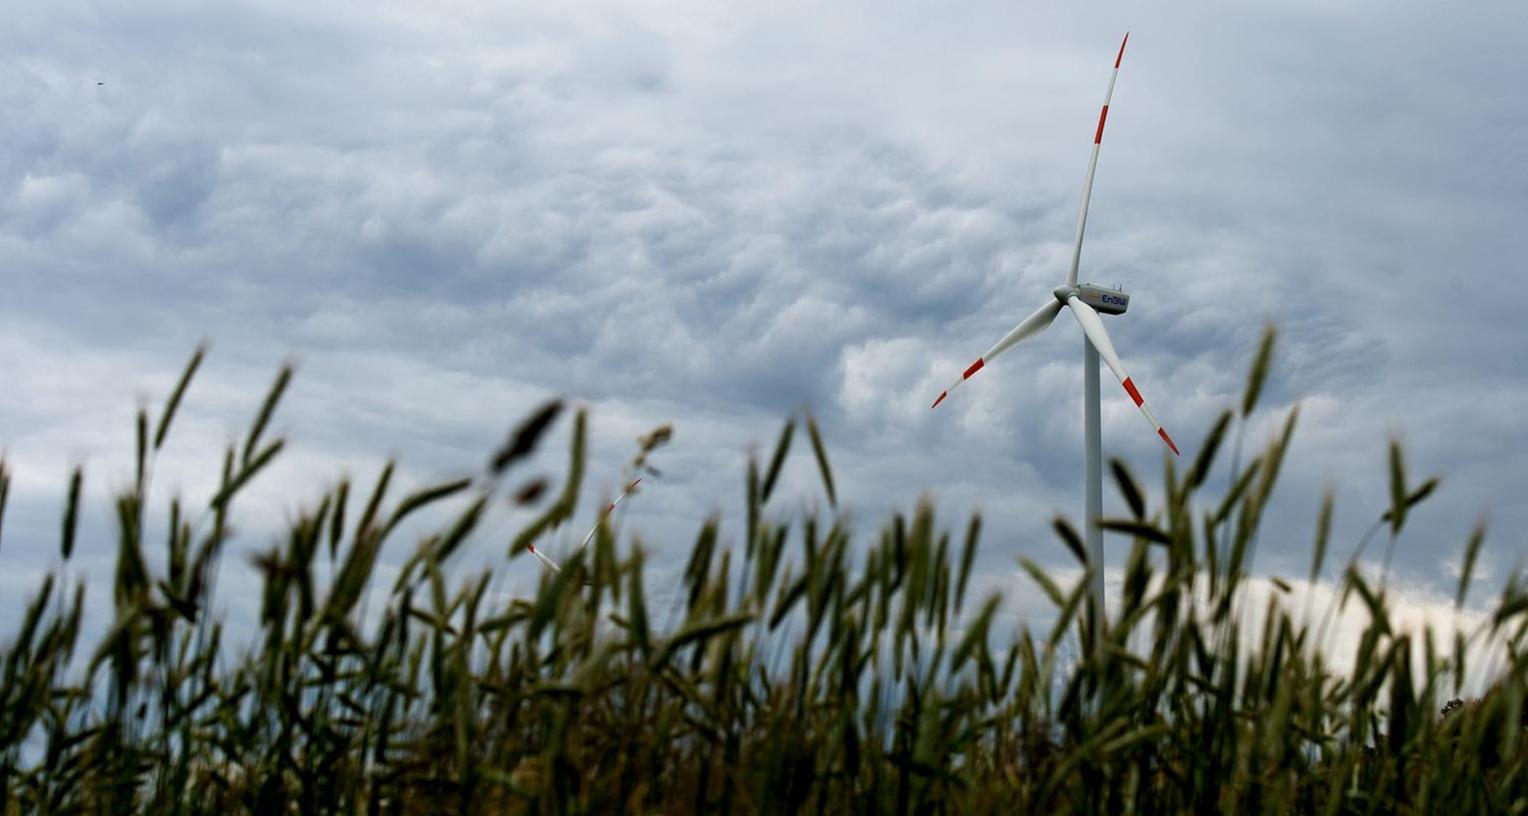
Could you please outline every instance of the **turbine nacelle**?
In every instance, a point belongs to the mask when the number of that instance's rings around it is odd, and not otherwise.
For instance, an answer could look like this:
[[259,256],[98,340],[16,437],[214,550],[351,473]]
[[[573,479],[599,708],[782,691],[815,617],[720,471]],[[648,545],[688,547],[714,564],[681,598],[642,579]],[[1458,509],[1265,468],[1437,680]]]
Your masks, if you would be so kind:
[[1119,289],[1084,283],[1084,284],[1059,286],[1052,292],[1059,302],[1066,305],[1067,299],[1074,296],[1101,314],[1117,315],[1125,313],[1129,305],[1130,295]]

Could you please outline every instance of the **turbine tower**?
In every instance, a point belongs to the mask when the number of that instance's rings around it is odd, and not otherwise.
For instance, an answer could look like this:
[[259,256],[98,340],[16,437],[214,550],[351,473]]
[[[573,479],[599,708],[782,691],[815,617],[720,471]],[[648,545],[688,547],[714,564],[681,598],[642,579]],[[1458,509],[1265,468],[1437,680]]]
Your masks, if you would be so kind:
[[1102,477],[1100,433],[1099,362],[1101,356],[1145,418],[1175,456],[1179,451],[1125,370],[1099,315],[1123,315],[1129,304],[1129,295],[1118,289],[1077,282],[1080,258],[1092,186],[1110,100],[1128,38],[1128,32],[1120,47],[1098,121],[1082,195],[1069,271],[1064,285],[1053,290],[1054,299],[1020,322],[1003,338],[962,372],[962,376],[938,396],[930,408],[935,408],[957,388],[1002,353],[1048,327],[1064,306],[1068,307],[1083,331],[1085,472],[1085,539],[1093,568],[1092,597],[1095,642],[1103,626],[1104,609],[1102,530],[1099,525],[1102,499]]

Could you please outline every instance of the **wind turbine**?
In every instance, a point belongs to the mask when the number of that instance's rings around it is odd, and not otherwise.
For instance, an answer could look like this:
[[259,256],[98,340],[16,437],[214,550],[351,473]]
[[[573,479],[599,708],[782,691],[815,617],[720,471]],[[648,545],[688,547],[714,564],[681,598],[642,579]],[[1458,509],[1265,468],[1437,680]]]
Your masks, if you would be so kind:
[[1175,456],[1179,450],[1151,410],[1122,365],[1099,314],[1122,315],[1129,305],[1129,295],[1118,289],[1077,282],[1080,257],[1092,187],[1109,103],[1128,38],[1128,32],[1120,46],[1098,122],[1081,200],[1070,267],[1065,284],[1053,290],[1054,299],[1031,314],[966,369],[959,378],[936,398],[931,408],[935,408],[957,388],[1002,353],[1047,328],[1064,306],[1068,307],[1083,331],[1085,472],[1085,536],[1090,560],[1094,568],[1092,602],[1098,632],[1104,619],[1102,530],[1099,524],[1102,503],[1100,425],[1099,360],[1101,356],[1145,418]]

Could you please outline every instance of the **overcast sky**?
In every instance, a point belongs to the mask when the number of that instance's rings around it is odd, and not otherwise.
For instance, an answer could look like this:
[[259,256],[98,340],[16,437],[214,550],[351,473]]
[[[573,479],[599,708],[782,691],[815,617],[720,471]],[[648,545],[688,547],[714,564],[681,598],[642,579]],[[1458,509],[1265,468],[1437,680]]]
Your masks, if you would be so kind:
[[[301,366],[275,429],[292,437],[290,452],[250,498],[237,554],[267,545],[306,498],[347,472],[367,481],[394,454],[409,484],[474,471],[514,422],[549,396],[568,396],[591,409],[593,473],[579,521],[548,544],[557,552],[581,534],[644,430],[671,421],[676,439],[656,460],[665,474],[628,505],[622,528],[642,536],[658,574],[671,574],[702,518],[719,510],[736,545],[746,455],[767,450],[785,417],[809,406],[823,424],[845,502],[868,541],[887,513],[932,492],[950,526],[979,509],[987,521],[981,582],[1008,593],[1018,618],[1044,610],[1014,559],[1069,566],[1048,522],[1081,509],[1081,333],[1068,317],[994,364],[933,413],[928,404],[966,365],[1063,283],[1090,138],[1120,37],[1130,31],[1098,172],[1080,278],[1130,290],[1130,312],[1106,322],[1129,371],[1190,460],[1217,412],[1235,402],[1261,325],[1281,327],[1278,362],[1247,444],[1258,447],[1293,404],[1303,412],[1258,570],[1303,574],[1322,489],[1337,487],[1337,558],[1386,507],[1385,444],[1403,438],[1414,479],[1442,473],[1445,482],[1397,543],[1398,582],[1424,606],[1451,595],[1462,542],[1479,517],[1491,522],[1481,570],[1493,593],[1525,553],[1528,374],[1522,246],[1528,231],[1528,17],[1517,4],[1293,3],[1034,9],[1011,3],[346,3],[20,2],[0,31],[0,444],[16,474],[0,550],[5,621],[53,562],[68,469],[84,463],[92,514],[76,568],[107,581],[114,554],[106,495],[128,481],[134,407],[160,405],[199,338],[213,348],[155,476],[157,496],[207,497],[223,445],[242,431],[282,361]],[[1163,447],[1104,370],[1104,448],[1159,484]],[[790,473],[781,514],[822,503],[804,455]],[[509,526],[476,538],[464,564],[502,558]],[[539,567],[524,557],[507,566],[510,588],[530,586]],[[412,545],[400,541],[383,557],[396,564]]]

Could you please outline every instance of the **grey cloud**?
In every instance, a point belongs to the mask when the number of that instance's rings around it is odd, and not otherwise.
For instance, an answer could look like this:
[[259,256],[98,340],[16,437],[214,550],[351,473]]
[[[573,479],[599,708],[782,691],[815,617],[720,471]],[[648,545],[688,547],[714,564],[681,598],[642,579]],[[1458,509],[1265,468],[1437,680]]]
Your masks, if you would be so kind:
[[[988,565],[1010,565],[1016,552],[1063,560],[1046,528],[1054,511],[1075,514],[1080,491],[1078,331],[1067,319],[991,367],[935,414],[927,404],[969,361],[1042,301],[1064,273],[1088,137],[1118,29],[1136,27],[1111,112],[1083,261],[1085,278],[1125,285],[1138,300],[1110,329],[1136,380],[1185,448],[1240,392],[1245,363],[1265,319],[1282,326],[1280,359],[1249,447],[1295,402],[1305,400],[1303,425],[1263,564],[1299,563],[1323,484],[1341,482],[1345,542],[1383,508],[1382,454],[1388,433],[1404,433],[1419,473],[1450,473],[1437,512],[1419,513],[1397,563],[1426,577],[1484,506],[1504,531],[1527,523],[1511,451],[1528,441],[1514,419],[1527,391],[1514,306],[1528,293],[1511,266],[1523,202],[1525,108],[1511,91],[1523,21],[1488,8],[1460,15],[1417,8],[1349,13],[1303,3],[1216,12],[1167,6],[1146,22],[1107,8],[1085,16],[978,3],[949,12],[890,7],[455,8],[270,6],[178,11],[166,5],[100,12],[31,7],[8,35],[0,101],[17,113],[0,125],[0,258],[11,284],[0,319],[19,328],[7,378],[20,379],[23,353],[59,339],[77,367],[24,375],[67,396],[0,402],[0,428],[30,459],[56,456],[70,434],[102,446],[131,410],[132,386],[92,390],[91,382],[124,377],[159,395],[196,339],[209,334],[228,371],[218,390],[260,388],[287,353],[304,362],[289,421],[319,482],[349,462],[396,451],[426,474],[468,466],[520,412],[552,392],[584,397],[621,432],[599,437],[597,479],[608,487],[637,430],[670,419],[679,427],[664,478],[629,511],[652,546],[678,551],[708,509],[737,510],[743,453],[769,444],[783,414],[810,404],[827,429],[847,501],[866,525],[931,488],[950,518],[978,506],[989,518]],[[1162,449],[1116,388],[1105,384],[1105,445],[1156,483]],[[203,404],[209,426],[235,427],[249,407],[226,397]],[[1490,541],[1505,564],[1522,543],[1504,534]],[[809,471],[789,484],[801,502],[814,492]]]

